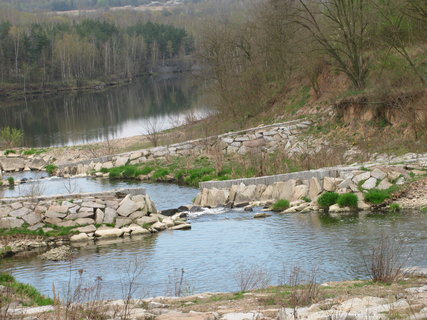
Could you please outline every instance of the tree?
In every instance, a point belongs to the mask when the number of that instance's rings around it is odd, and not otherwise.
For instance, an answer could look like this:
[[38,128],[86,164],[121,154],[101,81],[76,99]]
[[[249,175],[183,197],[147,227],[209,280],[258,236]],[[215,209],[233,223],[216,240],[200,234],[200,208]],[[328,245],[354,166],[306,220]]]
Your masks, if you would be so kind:
[[301,6],[301,9],[297,16],[296,22],[309,31],[314,38],[334,61],[338,69],[346,74],[351,81],[354,87],[360,89],[365,87],[369,69],[366,52],[368,45],[367,29],[369,20],[368,13],[368,4],[366,0],[336,0],[308,3],[308,1],[298,0]]

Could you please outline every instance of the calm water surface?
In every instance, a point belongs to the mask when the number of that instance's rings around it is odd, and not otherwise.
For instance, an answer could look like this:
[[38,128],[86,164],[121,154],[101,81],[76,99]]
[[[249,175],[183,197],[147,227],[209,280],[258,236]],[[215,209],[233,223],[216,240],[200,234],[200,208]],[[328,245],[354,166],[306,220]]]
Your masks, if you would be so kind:
[[203,84],[196,84],[190,75],[182,75],[178,74],[155,77],[137,79],[131,84],[94,92],[83,92],[58,96],[49,96],[18,105],[8,106],[0,106],[0,127],[9,126],[22,129],[24,134],[25,145],[29,147],[39,147],[72,145],[145,134],[150,126],[154,126],[156,130],[165,129],[175,126],[190,112],[201,118],[207,112],[207,108],[200,93]]
[[3,270],[10,272],[20,281],[30,283],[46,294],[51,294],[52,284],[64,291],[71,276],[71,284],[75,283],[79,269],[85,270],[83,276],[87,285],[92,284],[97,276],[101,276],[104,287],[104,298],[122,298],[122,289],[127,282],[128,271],[132,272],[135,260],[143,270],[136,280],[137,287],[136,297],[173,294],[172,288],[177,270],[185,269],[184,278],[191,292],[222,291],[235,291],[239,289],[235,278],[239,270],[260,266],[271,274],[271,283],[277,283],[287,269],[297,266],[307,269],[318,267],[318,281],[342,280],[368,277],[362,256],[377,243],[382,233],[391,235],[407,252],[413,250],[407,265],[417,265],[427,267],[427,216],[403,215],[380,217],[368,217],[337,219],[323,218],[316,214],[274,215],[266,219],[253,219],[253,213],[230,211],[220,214],[207,214],[191,217],[192,231],[168,231],[148,237],[117,242],[92,244],[79,248],[75,258],[70,262],[58,262],[44,261],[39,258],[5,260],[1,266]]

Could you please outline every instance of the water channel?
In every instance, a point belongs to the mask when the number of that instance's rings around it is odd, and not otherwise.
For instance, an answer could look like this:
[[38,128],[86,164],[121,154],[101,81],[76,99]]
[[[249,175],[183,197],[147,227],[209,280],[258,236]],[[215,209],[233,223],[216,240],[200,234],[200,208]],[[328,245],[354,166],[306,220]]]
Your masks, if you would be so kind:
[[24,145],[28,147],[42,147],[72,145],[145,134],[148,128],[154,126],[156,130],[166,129],[175,126],[182,121],[190,112],[197,117],[203,117],[207,112],[204,96],[199,92],[204,84],[198,83],[190,75],[178,74],[139,78],[130,84],[97,91],[81,92],[56,96],[48,96],[8,106],[0,106],[0,128],[7,126],[22,129],[24,133]]
[[[189,293],[212,291],[238,291],[236,276],[244,268],[261,268],[270,275],[271,281],[275,285],[295,265],[307,270],[316,267],[319,282],[345,279],[366,278],[368,274],[363,258],[378,242],[382,234],[390,235],[402,249],[402,257],[411,252],[407,264],[427,267],[427,237],[425,233],[427,222],[424,215],[407,213],[396,215],[359,216],[335,219],[317,214],[275,214],[265,219],[253,219],[254,214],[261,209],[257,207],[254,212],[248,212],[222,209],[210,210],[190,215],[192,231],[166,231],[155,235],[116,241],[91,243],[79,248],[71,262],[63,261],[55,262],[42,260],[38,257],[7,259],[2,262],[1,269],[11,273],[20,281],[32,284],[45,294],[51,295],[52,285],[63,292],[77,281],[79,270],[83,270],[84,283],[89,286],[100,275],[104,287],[103,298],[122,298],[122,291],[130,274],[135,270],[141,271],[136,280],[136,297],[164,295],[173,295],[174,282],[180,270],[184,269],[185,283]],[[152,184],[147,186],[148,193],[156,202],[160,209],[189,203],[197,190],[190,188]]]

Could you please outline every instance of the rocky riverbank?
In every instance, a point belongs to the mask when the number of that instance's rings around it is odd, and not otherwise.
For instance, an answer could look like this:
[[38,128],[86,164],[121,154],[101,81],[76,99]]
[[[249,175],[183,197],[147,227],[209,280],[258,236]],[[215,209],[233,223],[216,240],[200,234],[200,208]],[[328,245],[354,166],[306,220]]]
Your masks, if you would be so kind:
[[[94,194],[86,194],[64,195],[50,197],[5,199],[0,200],[0,228],[3,236],[0,250],[4,256],[15,254],[19,252],[38,249],[44,247],[53,247],[65,244],[104,239],[143,235],[147,235],[165,230],[183,230],[190,229],[191,225],[185,221],[186,214],[176,210],[170,216],[162,215],[156,208],[144,189],[124,189]],[[21,238],[26,234],[29,238]]]
[[403,319],[420,320],[427,319],[427,269],[416,268],[407,271],[399,280],[391,283],[374,282],[366,280],[335,282],[329,282],[321,284],[287,285],[234,293],[205,293],[182,297],[161,297],[145,299],[138,299],[107,301],[94,301],[84,304],[77,303],[67,307],[59,303],[54,306],[32,307],[15,306],[6,311],[10,319],[18,318],[47,320],[56,319],[62,319],[65,312],[78,316],[89,313],[105,319],[154,320],[283,320],[309,319],[314,320],[338,319],[371,320]]

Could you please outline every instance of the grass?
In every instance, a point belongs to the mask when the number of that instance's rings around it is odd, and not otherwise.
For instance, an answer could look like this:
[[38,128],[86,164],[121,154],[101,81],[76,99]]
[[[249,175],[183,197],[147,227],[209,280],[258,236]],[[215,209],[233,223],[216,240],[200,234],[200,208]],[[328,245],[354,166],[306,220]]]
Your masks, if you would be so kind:
[[6,273],[0,273],[0,285],[2,285],[13,289],[15,294],[23,298],[30,300],[30,305],[35,305],[40,306],[51,305],[55,302],[53,300],[40,294],[37,289],[36,289],[30,285],[21,283],[16,281],[16,280],[13,276]]
[[340,207],[349,207],[356,208],[358,203],[358,196],[353,193],[343,193],[345,194],[340,194],[337,199],[336,202]]
[[320,207],[325,208],[327,208],[337,203],[338,197],[339,199],[339,194],[334,192],[324,192],[317,200],[317,201]]
[[271,210],[274,211],[278,212],[281,211],[286,210],[290,205],[289,201],[285,199],[282,199],[277,201],[271,206]]
[[31,148],[33,149],[30,149],[22,151],[22,154],[25,155],[39,155],[48,151],[47,149],[37,149]]
[[395,185],[385,190],[373,189],[372,189],[368,191],[364,194],[364,198],[366,202],[373,204],[380,204],[384,202],[387,199],[391,198],[392,194],[399,188]]
[[397,203],[391,203],[389,207],[390,211],[395,213],[396,212],[400,212],[401,208],[399,204]]
[[41,229],[35,230],[30,230],[25,227],[16,228],[8,229],[0,229],[0,236],[10,236],[23,235],[38,236],[47,237],[68,236],[79,232],[74,230],[73,231],[74,227],[62,227],[54,225],[49,225],[49,224],[45,226],[54,229],[46,232]]
[[49,175],[52,175],[54,172],[58,167],[56,165],[52,164],[47,164],[49,165],[46,165],[45,169]]
[[15,182],[14,178],[12,177],[8,177],[7,179],[9,186],[14,186]]

